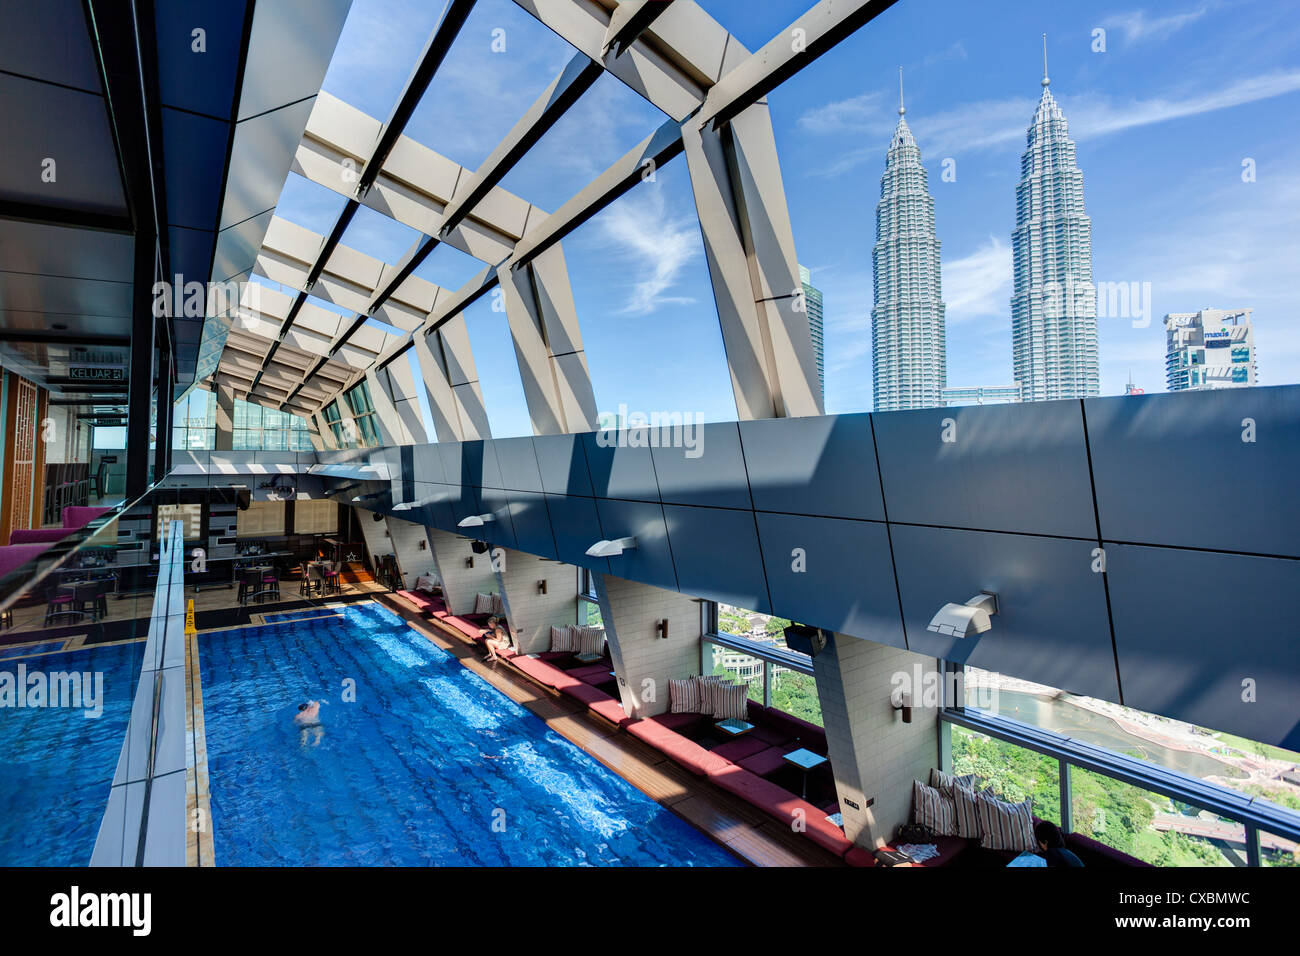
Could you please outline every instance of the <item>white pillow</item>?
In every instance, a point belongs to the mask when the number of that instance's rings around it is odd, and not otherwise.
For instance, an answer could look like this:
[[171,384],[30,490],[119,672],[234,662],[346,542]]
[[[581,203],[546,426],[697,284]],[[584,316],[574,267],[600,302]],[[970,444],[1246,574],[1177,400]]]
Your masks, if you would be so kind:
[[715,706],[713,716],[719,720],[733,719],[744,720],[748,717],[748,687],[744,684],[714,684],[714,702]]
[[991,849],[1022,852],[1038,850],[1034,835],[1032,811],[1030,798],[1014,804],[997,799],[986,792],[981,792],[976,796],[979,821],[982,832],[981,846]]
[[551,625],[551,642],[550,651],[572,653],[574,649],[574,629],[572,625],[559,626]]
[[924,784],[914,779],[914,822],[928,827],[937,835],[952,835],[956,834],[955,805],[953,799],[947,796],[937,789]]

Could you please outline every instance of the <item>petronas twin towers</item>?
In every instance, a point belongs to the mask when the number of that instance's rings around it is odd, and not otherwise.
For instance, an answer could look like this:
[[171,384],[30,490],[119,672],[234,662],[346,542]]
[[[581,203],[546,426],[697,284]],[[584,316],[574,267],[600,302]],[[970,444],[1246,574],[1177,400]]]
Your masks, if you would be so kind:
[[[1099,390],[1095,289],[1092,284],[1090,220],[1084,212],[1083,184],[1065,119],[1050,92],[1044,53],[1043,92],[1027,136],[1027,147],[1022,155],[1013,246],[1012,346],[1014,375],[1023,401],[1096,396]],[[899,121],[891,140],[876,213],[876,240],[873,251],[875,305],[872,310],[874,405],[876,412],[945,406],[946,370],[945,308],[941,292],[940,244],[936,237],[933,201],[917,143],[905,119],[900,73]]]

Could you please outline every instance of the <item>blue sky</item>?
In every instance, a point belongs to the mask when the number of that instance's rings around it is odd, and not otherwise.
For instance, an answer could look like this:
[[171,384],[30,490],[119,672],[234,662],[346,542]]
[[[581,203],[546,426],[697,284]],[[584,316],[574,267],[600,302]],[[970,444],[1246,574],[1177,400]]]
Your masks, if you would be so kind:
[[[1095,281],[1151,283],[1153,318],[1145,329],[1126,319],[1099,318],[1102,394],[1120,394],[1129,376],[1149,392],[1164,390],[1163,314],[1207,307],[1253,307],[1262,385],[1300,382],[1300,239],[1300,7],[1271,0],[1179,0],[1169,3],[1084,5],[1013,2],[902,2],[768,96],[799,259],[825,294],[827,411],[862,411],[871,408],[870,309],[874,214],[889,136],[897,120],[897,68],[904,68],[908,116],[929,173],[942,249],[950,385],[1010,384],[1011,237],[1020,152],[1041,86],[1040,34],[1047,32],[1052,87],[1076,142],[1092,224]],[[573,233],[564,244],[599,408],[694,411],[713,421],[736,417],[685,161],[681,157]],[[569,46],[509,0],[480,0],[406,132],[471,169],[478,165],[574,53]],[[606,75],[502,185],[551,211],[656,127],[666,117],[612,77]],[[386,118],[442,6],[412,0],[356,0],[323,88],[376,117]],[[483,299],[466,314],[494,436],[531,432],[505,317]],[[705,0],[702,5],[752,51],[786,28],[812,0]],[[290,174],[278,214],[321,233],[329,231],[343,198]],[[395,262],[416,238],[413,231],[363,209],[343,242]],[[470,279],[482,264],[441,245],[417,274],[451,289]],[[955,161],[955,182],[940,179],[944,159]],[[1245,158],[1254,160],[1255,182],[1241,181]],[[493,30],[504,30],[505,52],[493,52]],[[1096,29],[1105,30],[1105,52],[1094,52]]]

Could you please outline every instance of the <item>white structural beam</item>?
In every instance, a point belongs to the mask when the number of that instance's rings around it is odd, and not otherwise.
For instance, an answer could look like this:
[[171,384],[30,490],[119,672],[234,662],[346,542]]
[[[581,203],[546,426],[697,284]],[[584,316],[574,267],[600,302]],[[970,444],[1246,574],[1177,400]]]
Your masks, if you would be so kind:
[[430,335],[418,333],[414,336],[414,346],[418,363],[426,388],[436,436],[439,441],[461,441],[491,438],[490,429],[475,366],[464,315],[457,312]]

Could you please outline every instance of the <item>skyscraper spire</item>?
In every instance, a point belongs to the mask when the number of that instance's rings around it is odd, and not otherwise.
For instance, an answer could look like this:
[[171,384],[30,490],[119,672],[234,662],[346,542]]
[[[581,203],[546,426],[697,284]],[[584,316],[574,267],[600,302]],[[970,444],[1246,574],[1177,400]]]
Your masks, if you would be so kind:
[[1077,398],[1099,394],[1095,287],[1092,278],[1091,223],[1085,211],[1083,181],[1065,117],[1048,86],[1045,34],[1042,94],[1027,133],[1027,146],[1021,158],[1021,177],[1016,189],[1016,223],[1013,235],[1013,268],[1012,325],[1014,374],[1025,401]]
[[935,234],[934,201],[928,189],[927,176],[916,141],[906,121],[900,68],[899,120],[889,146],[876,213],[876,240],[873,251],[874,304],[872,311],[874,401],[876,411],[937,407],[944,405],[943,390],[946,385],[946,360],[944,306],[941,295],[940,246]]

